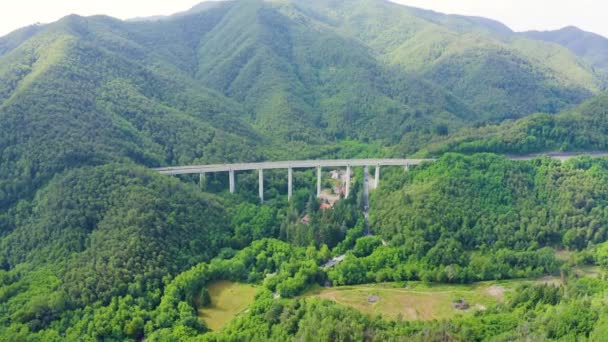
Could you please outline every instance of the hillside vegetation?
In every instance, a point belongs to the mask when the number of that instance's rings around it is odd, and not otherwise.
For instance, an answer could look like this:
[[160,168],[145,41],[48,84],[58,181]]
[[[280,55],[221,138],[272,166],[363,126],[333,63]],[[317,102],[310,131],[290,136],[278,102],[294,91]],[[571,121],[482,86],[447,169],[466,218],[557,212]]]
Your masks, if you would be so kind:
[[568,26],[559,30],[551,31],[530,31],[522,33],[529,38],[553,42],[566,47],[591,65],[599,69],[608,69],[608,38],[602,36],[594,33],[584,31],[576,27]]
[[[202,194],[197,186],[142,170],[115,165],[85,168],[56,178],[29,204],[24,204],[3,217],[2,276],[3,315],[1,333],[13,340],[23,337],[58,340],[88,336],[95,339],[137,339],[143,336],[150,340],[231,339],[247,336],[270,340],[306,336],[324,339],[325,334],[360,333],[350,325],[372,327],[374,341],[388,336],[417,336],[426,330],[463,339],[479,339],[509,332],[521,323],[517,315],[538,310],[564,315],[582,325],[579,330],[569,330],[547,323],[542,316],[530,320],[529,336],[586,336],[592,332],[602,312],[597,306],[585,304],[585,296],[602,296],[602,283],[590,283],[591,289],[525,287],[514,292],[521,304],[499,305],[473,316],[450,318],[455,327],[436,322],[404,324],[370,318],[332,303],[314,299],[291,299],[315,284],[360,284],[391,281],[413,281],[462,283],[557,274],[568,278],[572,265],[605,264],[605,202],[608,197],[606,160],[580,159],[564,163],[542,159],[519,163],[492,155],[466,156],[451,154],[432,164],[421,166],[404,175],[402,168],[386,168],[380,188],[372,197],[372,225],[375,236],[365,236],[360,216],[355,224],[349,213],[357,204],[358,191],[356,185],[351,200],[341,201],[334,211],[321,212],[313,201],[298,200],[286,208],[283,199],[272,200],[261,206],[244,202],[240,197]],[[205,287],[218,279],[262,285],[248,311],[235,318],[219,332],[209,333],[197,314],[202,298],[209,298]],[[346,259],[333,269],[325,270],[320,266],[334,254],[346,252]],[[566,263],[556,256],[555,248],[577,251]],[[237,251],[225,246],[241,246],[255,239],[247,248]],[[305,226],[298,219],[306,212],[311,223]],[[338,325],[327,323],[334,315],[344,322]],[[484,317],[498,320],[488,326]],[[468,326],[481,328],[473,333]]]
[[391,145],[401,142],[409,154],[434,136],[442,136],[474,124],[521,117],[536,112],[554,113],[587,99],[604,86],[600,77],[565,48],[508,34],[500,25],[464,17],[444,16],[376,0],[340,1],[287,1],[269,2],[253,0],[225,2],[192,10],[163,20],[125,22],[102,16],[89,17],[69,16],[55,23],[29,27],[0,38],[0,118],[4,124],[0,140],[0,204],[12,205],[24,194],[29,197],[55,174],[69,168],[128,160],[148,166],[202,162],[269,159],[290,156],[316,156],[342,149],[340,142],[352,139],[376,145]]
[[513,154],[522,154],[536,152],[576,151],[603,151],[608,149],[608,140],[606,139],[608,130],[608,93],[604,93],[587,101],[573,109],[554,115],[539,113],[517,120],[504,122],[498,125],[490,125],[477,128],[466,129],[451,135],[437,139],[417,153],[421,155],[439,155],[448,151],[452,151],[466,153],[489,152]]
[[[606,149],[606,101],[604,72],[589,62],[589,55],[567,46],[525,37],[492,20],[439,14],[377,0],[241,0],[204,4],[172,16],[123,21],[105,16],[68,16],[54,23],[23,28],[0,38],[0,336],[7,341],[67,341],[389,340],[580,339],[604,335],[608,321],[602,303],[606,288],[601,279],[576,279],[570,274],[578,267],[601,267],[600,278],[608,264],[606,221],[608,165],[606,160],[577,159],[564,164],[546,159],[517,163],[489,153],[470,156],[445,152],[527,153],[532,151]],[[410,281],[459,283],[549,275],[562,277],[563,287],[525,286],[514,291],[513,298],[472,315],[431,322],[402,322],[389,317],[370,317],[327,300],[299,297],[314,286]],[[150,168],[173,165],[299,159],[408,156],[414,153],[441,157],[404,175],[402,168],[383,168],[381,187],[372,195],[371,236],[366,236],[366,221],[361,211],[363,175],[357,168],[349,199],[339,199],[331,209],[322,209],[316,195],[314,169],[294,172],[294,196],[288,203],[285,171],[265,171],[265,204],[258,204],[257,174],[238,172],[237,194],[228,194],[226,174],[207,175],[208,184],[199,184],[198,175],[172,177],[159,175]],[[257,292],[250,306],[225,325],[205,323],[196,310],[214,305],[208,286],[224,281],[238,283]],[[321,265],[342,253],[345,261],[328,270]]]

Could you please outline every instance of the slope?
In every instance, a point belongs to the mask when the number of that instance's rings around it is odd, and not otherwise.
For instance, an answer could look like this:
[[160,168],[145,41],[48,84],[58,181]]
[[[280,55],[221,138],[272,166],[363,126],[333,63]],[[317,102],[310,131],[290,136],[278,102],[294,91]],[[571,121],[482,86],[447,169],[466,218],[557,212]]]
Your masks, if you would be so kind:
[[2,150],[0,166],[0,202],[3,206],[14,201],[20,196],[29,194],[56,173],[65,169],[86,165],[95,165],[118,160],[131,160],[149,166],[171,163],[183,163],[237,159],[255,159],[260,156],[251,147],[262,139],[246,124],[241,121],[243,110],[238,104],[213,91],[200,87],[181,75],[174,67],[162,65],[162,60],[146,52],[144,48],[111,33],[103,27],[116,21],[108,18],[83,18],[72,16],[50,26],[0,58],[0,117],[3,124],[0,139]]
[[222,201],[214,196],[205,194],[174,179],[162,176],[135,165],[110,164],[99,167],[88,167],[68,172],[55,178],[29,203],[23,203],[2,228],[3,239],[0,243],[0,254],[2,281],[2,311],[13,313],[0,317],[2,327],[11,323],[24,324],[34,331],[47,326],[60,315],[95,302],[108,304],[113,297],[129,295],[136,298],[159,291],[163,284],[162,278],[173,276],[196,263],[207,260],[216,254],[231,234],[230,223]]
[[[335,1],[251,1],[219,2],[158,21],[125,22],[102,16],[83,18],[72,16],[54,24],[30,27],[0,39],[0,97],[5,115],[14,112],[6,127],[26,128],[11,124],[24,112],[33,110],[39,115],[28,122],[44,127],[50,116],[41,114],[51,96],[40,96],[43,89],[61,93],[54,105],[59,115],[71,109],[74,131],[98,132],[100,154],[121,155],[148,165],[183,163],[198,160],[226,160],[243,156],[253,159],[306,150],[310,151],[348,139],[390,145],[400,142],[417,147],[432,136],[445,134],[477,123],[521,117],[537,111],[553,113],[581,102],[602,87],[597,76],[567,50],[556,45],[520,38],[498,23],[480,18],[450,16],[401,6],[379,0]],[[75,140],[67,150],[91,150],[82,139],[59,129],[58,134]],[[251,150],[256,145],[284,146],[288,151],[262,154]],[[32,136],[32,146],[53,146],[55,136]],[[95,120],[109,123],[97,130],[85,126]],[[23,169],[10,174],[18,179],[29,171]],[[7,141],[23,144],[23,137],[8,137]],[[122,134],[121,144],[109,143]],[[130,107],[139,108],[133,113],[121,112]],[[114,118],[108,122],[96,110]],[[153,117],[156,123],[146,126]],[[209,142],[212,135],[218,144]],[[29,102],[16,109],[27,98]],[[138,142],[129,147],[129,140]]]
[[491,125],[466,129],[441,139],[437,139],[419,152],[420,155],[438,155],[448,151],[456,151],[466,153],[487,152],[521,154],[525,153],[563,151],[603,151],[608,149],[608,111],[608,93],[603,93],[587,101],[573,109],[554,115],[538,113],[518,120],[508,121],[498,125]]
[[[295,158],[305,149],[323,156],[323,146],[349,139],[387,145],[444,135],[480,122],[527,115],[537,110],[552,112],[575,104],[600,89],[596,75],[563,47],[514,37],[500,24],[478,18],[456,17],[414,10],[380,1],[251,1],[226,2],[159,21],[124,22],[107,17],[67,17],[56,23],[25,29],[0,39],[0,312],[0,330],[16,340],[41,331],[40,341],[83,338],[124,340],[171,333],[187,337],[205,331],[192,312],[193,297],[204,294],[203,283],[213,277],[229,277],[242,281],[261,282],[268,273],[279,273],[268,281],[273,291],[293,296],[312,283],[327,280],[352,283],[393,277],[461,281],[483,278],[535,275],[556,271],[557,265],[550,250],[537,247],[553,245],[578,249],[606,239],[601,209],[605,204],[605,182],[583,163],[562,168],[551,163],[517,166],[495,157],[447,156],[434,167],[424,167],[407,176],[392,174],[379,194],[377,216],[372,218],[378,233],[403,249],[382,246],[381,240],[373,237],[356,242],[356,198],[326,214],[318,213],[313,198],[306,203],[306,189],[298,193],[298,205],[311,214],[313,224],[304,228],[297,209],[271,203],[264,207],[200,193],[195,187],[144,170],[155,165],[257,160],[279,155]],[[327,276],[317,266],[330,253],[301,248],[295,254],[288,245],[260,240],[233,260],[231,248],[271,234],[306,245],[323,242],[355,247],[355,256]],[[601,97],[576,109],[601,139],[604,102]],[[544,196],[551,199],[552,221],[543,216],[537,201]],[[496,258],[476,254],[482,248],[505,248]],[[425,273],[403,260],[417,253],[417,267],[432,265]],[[569,173],[564,185],[550,182],[559,172]],[[542,125],[537,139],[553,144]],[[183,271],[219,254],[215,262]],[[563,121],[560,135],[575,121]],[[389,271],[384,255],[395,263]],[[486,176],[479,170],[494,167]],[[337,158],[346,152],[333,150]]]
[[525,36],[538,40],[542,40],[555,43],[565,47],[594,67],[601,69],[608,69],[608,39],[600,35],[585,31],[573,26],[569,26],[558,30],[552,31],[530,31],[521,33]]
[[503,119],[523,116],[537,111],[556,112],[592,95],[604,86],[602,79],[564,48],[538,41],[522,39],[495,22],[481,19],[445,15],[406,7],[385,1],[359,0],[353,2],[337,1],[295,1],[298,5],[319,16],[329,25],[364,42],[374,50],[385,63],[397,66],[407,72],[416,73],[447,89],[467,102],[475,112],[483,114],[479,121],[499,121]]
[[[290,2],[276,2],[248,1],[234,3],[225,18],[202,40],[200,48],[200,66],[197,76],[205,86],[209,86],[242,103],[251,110],[256,126],[271,134],[278,134],[286,139],[313,143],[320,139],[366,139],[393,142],[417,121],[442,121],[460,124],[474,114],[459,100],[425,80],[400,73],[390,72],[376,60],[373,51],[357,40],[337,32]],[[390,130],[392,136],[387,138],[386,132]],[[422,118],[415,118],[416,110]],[[435,101],[428,100],[433,94]]]

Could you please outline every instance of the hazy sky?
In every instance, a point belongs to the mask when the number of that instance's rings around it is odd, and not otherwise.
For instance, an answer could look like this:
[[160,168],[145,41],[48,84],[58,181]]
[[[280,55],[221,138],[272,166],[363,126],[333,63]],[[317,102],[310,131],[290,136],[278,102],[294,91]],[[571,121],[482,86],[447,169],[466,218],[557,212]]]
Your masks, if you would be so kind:
[[[603,0],[442,0],[393,0],[411,6],[426,8],[448,13],[483,16],[501,21],[517,31],[535,29],[555,29],[570,25],[574,25],[586,30],[598,33],[608,37],[608,21],[605,16],[608,11],[608,2]],[[68,14],[74,13],[84,15],[105,14],[124,19],[139,16],[147,16],[172,13],[188,9],[202,0],[0,0],[0,36],[15,29],[38,22],[46,23],[54,21]]]

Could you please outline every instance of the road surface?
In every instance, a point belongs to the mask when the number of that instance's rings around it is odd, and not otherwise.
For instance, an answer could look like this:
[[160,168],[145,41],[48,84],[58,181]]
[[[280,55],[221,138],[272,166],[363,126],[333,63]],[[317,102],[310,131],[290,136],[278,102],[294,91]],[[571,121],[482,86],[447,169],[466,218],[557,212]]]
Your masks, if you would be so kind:
[[171,175],[190,174],[194,174],[210,172],[218,172],[256,170],[309,168],[322,167],[341,167],[374,166],[378,165],[383,166],[401,166],[418,165],[426,161],[435,161],[432,159],[397,159],[386,158],[382,159],[353,159],[331,160],[314,160],[292,161],[282,161],[266,162],[246,163],[224,164],[202,165],[182,166],[158,168],[154,170],[160,173]]
[[[424,162],[431,162],[436,159],[398,159],[385,158],[381,159],[363,159],[319,160],[287,161],[278,161],[246,163],[199,165],[170,167],[158,168],[154,170],[162,174],[172,175],[205,173],[208,172],[219,172],[253,170],[313,168],[318,167],[345,167],[349,166],[353,167],[362,166],[401,166],[418,165]],[[586,155],[594,157],[604,157],[608,156],[608,152],[595,151],[591,152],[554,152],[542,153],[518,156],[511,155],[506,157],[511,160],[529,160],[544,156],[560,160],[562,161]]]

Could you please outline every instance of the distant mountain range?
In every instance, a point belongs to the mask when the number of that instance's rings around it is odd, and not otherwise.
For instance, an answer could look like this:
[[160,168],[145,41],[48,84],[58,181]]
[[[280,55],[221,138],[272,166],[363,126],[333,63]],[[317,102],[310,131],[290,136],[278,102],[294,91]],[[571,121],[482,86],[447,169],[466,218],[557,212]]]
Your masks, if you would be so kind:
[[576,27],[571,26],[553,31],[530,31],[522,33],[526,36],[533,39],[556,43],[565,47],[594,67],[601,69],[608,69],[608,38],[594,33],[584,31]]
[[427,141],[465,128],[520,118],[537,112],[554,113],[566,110],[602,92],[606,86],[605,38],[570,28],[557,32],[517,34],[498,22],[483,18],[447,15],[403,6],[380,0],[319,0],[263,1],[205,2],[188,11],[164,18],[124,21],[104,16],[84,17],[72,15],[52,24],[27,27],[0,38],[0,119],[4,126],[0,135],[0,181],[10,185],[0,195],[0,203],[12,203],[24,189],[35,189],[54,174],[68,168],[126,159],[149,166],[203,162],[269,159],[290,156],[342,153],[331,147],[349,140],[383,146],[406,145],[408,154],[423,146]]
[[[601,307],[603,288],[595,283],[576,283],[574,268],[561,268],[566,290],[542,288],[544,292],[517,292],[520,299],[486,310],[458,316],[459,321],[409,323],[355,315],[328,301],[321,306],[299,296],[316,283],[352,284],[412,280],[461,282],[533,277],[561,272],[553,248],[573,257],[565,265],[607,260],[595,258],[595,245],[606,240],[606,162],[581,160],[562,165],[550,160],[515,163],[494,155],[465,156],[446,152],[491,152],[517,154],[542,151],[608,149],[608,102],[605,39],[579,30],[515,33],[500,23],[482,18],[448,15],[403,6],[381,0],[246,0],[205,3],[178,15],[122,21],[106,16],[68,16],[54,23],[23,28],[0,39],[0,335],[10,341],[150,340],[297,340],[406,339],[419,331],[419,340],[455,340],[571,338],[602,336],[606,324]],[[237,193],[228,194],[226,173],[208,176],[207,192],[201,190],[198,176],[167,177],[149,169],[156,166],[280,159],[409,156],[413,154],[443,156],[436,163],[409,171],[386,168],[380,188],[372,196],[371,236],[366,237],[357,194],[363,178],[357,172],[350,199],[338,202],[333,210],[321,211],[311,188],[313,173],[294,172],[294,197],[287,202],[287,173],[265,172],[267,202],[258,206],[256,174],[237,174]],[[198,336],[207,331],[196,311],[208,301],[207,282],[221,279],[260,284],[255,303],[221,333]],[[330,271],[320,269],[317,264],[349,250],[342,264]],[[563,328],[543,328],[550,321],[566,322]],[[445,335],[451,328],[463,330],[461,335]],[[585,288],[596,287],[591,298]],[[458,299],[448,294],[445,304]],[[334,325],[345,334],[333,334]],[[319,326],[327,335],[316,335]]]

